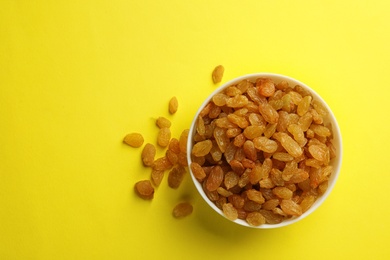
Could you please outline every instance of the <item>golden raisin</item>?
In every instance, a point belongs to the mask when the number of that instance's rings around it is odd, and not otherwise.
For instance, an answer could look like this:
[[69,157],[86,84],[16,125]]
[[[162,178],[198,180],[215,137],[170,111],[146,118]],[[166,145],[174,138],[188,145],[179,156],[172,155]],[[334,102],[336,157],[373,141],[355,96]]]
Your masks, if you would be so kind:
[[206,176],[206,174],[204,170],[198,163],[192,162],[190,165],[191,170],[197,180],[202,181]]
[[157,140],[158,145],[160,145],[162,147],[167,147],[169,144],[171,137],[171,132],[169,128],[164,127],[159,130]]
[[231,203],[227,203],[223,205],[223,212],[227,219],[234,221],[235,220],[238,218],[238,213],[237,211]]
[[170,120],[164,117],[158,117],[156,120],[156,125],[160,128],[169,128],[171,127],[171,123]]
[[247,221],[249,225],[254,226],[258,226],[266,223],[266,219],[265,218],[260,212],[255,211],[253,212],[249,212],[246,217],[246,221]]
[[140,180],[142,181],[138,181],[135,185],[135,190],[138,196],[143,199],[148,200],[149,200],[153,199],[154,195],[154,189],[150,181],[148,180]]
[[152,166],[153,164],[156,152],[156,149],[154,145],[149,143],[147,143],[144,147],[142,152],[141,155],[142,160],[144,165],[147,166]]
[[132,133],[128,134],[124,137],[123,142],[130,146],[137,148],[142,146],[143,142],[144,144],[144,139],[142,135],[138,133]]
[[184,202],[177,204],[174,208],[172,212],[173,217],[177,218],[181,218],[185,217],[189,215],[193,212],[193,206],[188,202]]
[[172,97],[169,102],[169,113],[172,114],[176,113],[178,109],[178,101],[176,97]]
[[185,172],[185,169],[181,166],[177,166],[173,168],[172,169],[169,173],[168,178],[168,184],[170,188],[176,189],[179,187],[183,180]]
[[215,67],[212,73],[212,79],[214,83],[218,83],[221,82],[224,72],[224,67],[221,65],[219,65]]

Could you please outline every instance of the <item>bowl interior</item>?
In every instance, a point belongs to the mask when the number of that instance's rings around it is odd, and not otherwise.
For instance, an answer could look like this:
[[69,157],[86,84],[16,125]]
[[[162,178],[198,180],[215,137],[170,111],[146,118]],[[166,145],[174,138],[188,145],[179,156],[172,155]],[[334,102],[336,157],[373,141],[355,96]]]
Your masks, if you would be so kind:
[[[270,228],[275,228],[289,225],[303,219],[317,209],[329,195],[335,184],[339,174],[342,160],[342,143],[340,130],[336,119],[330,108],[322,98],[312,89],[305,84],[297,80],[287,76],[271,73],[256,73],[242,76],[234,79],[222,85],[213,92],[210,95],[202,104],[195,115],[190,128],[187,146],[187,159],[190,166],[191,162],[191,153],[193,145],[193,138],[195,134],[196,121],[201,111],[211,100],[213,96],[229,86],[233,85],[243,80],[255,81],[258,77],[267,77],[273,79],[276,84],[283,80],[287,81],[291,86],[299,85],[311,92],[314,100],[320,101],[328,111],[328,116],[324,119],[324,123],[331,123],[333,135],[333,144],[336,149],[336,157],[330,161],[330,165],[332,165],[334,170],[328,182],[328,187],[325,193],[316,200],[309,210],[308,210],[299,217],[294,217],[277,224],[265,224],[254,227],[249,225],[246,221],[239,219],[235,220],[234,222],[240,225],[249,227],[265,229]],[[199,193],[208,204],[213,209],[222,216],[224,216],[223,212],[208,198],[203,190],[202,185],[194,176],[189,166],[191,177]]]

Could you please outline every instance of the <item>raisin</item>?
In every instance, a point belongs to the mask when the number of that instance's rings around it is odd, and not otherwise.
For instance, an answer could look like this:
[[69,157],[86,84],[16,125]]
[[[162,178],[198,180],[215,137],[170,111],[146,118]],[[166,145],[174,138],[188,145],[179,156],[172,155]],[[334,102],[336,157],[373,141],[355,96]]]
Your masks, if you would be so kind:
[[207,155],[210,151],[212,147],[213,146],[212,141],[208,140],[204,140],[206,141],[202,141],[197,143],[193,146],[192,152],[192,156],[193,155],[197,157],[201,157]]
[[179,187],[183,180],[185,172],[185,169],[181,166],[177,166],[173,168],[172,169],[169,173],[168,178],[168,184],[170,188],[176,189]]
[[258,211],[264,216],[266,224],[276,224],[281,223],[284,219],[284,217],[280,215],[276,214],[269,210],[264,210],[262,209]]
[[270,105],[267,103],[260,103],[259,106],[259,112],[268,123],[275,124],[278,122],[279,115],[277,111]]
[[308,112],[310,106],[311,100],[312,102],[312,97],[308,95],[308,96],[303,97],[303,98],[299,103],[297,107],[297,113],[299,116],[303,116],[306,112]]
[[169,160],[166,156],[156,159],[153,163],[152,168],[156,170],[167,170],[169,169],[173,166]]
[[152,169],[151,175],[151,179],[153,183],[155,186],[159,186],[160,185],[162,180],[164,176],[164,171],[162,170],[158,170]]
[[160,128],[169,128],[171,127],[171,123],[170,120],[164,117],[158,117],[156,121],[156,125]]
[[268,153],[273,153],[277,150],[278,146],[278,145],[275,141],[263,136],[253,139],[253,143],[256,149],[261,150]]
[[154,195],[154,189],[150,181],[148,180],[140,180],[142,181],[138,181],[135,185],[135,190],[138,196],[143,199],[148,200],[149,200],[153,199]]
[[141,152],[141,157],[142,161],[145,166],[152,166],[153,164],[156,153],[156,149],[154,145],[149,143],[147,143],[144,147],[142,153]]
[[202,181],[206,176],[206,174],[204,170],[198,163],[192,162],[190,165],[191,170],[197,180]]
[[280,205],[283,212],[287,214],[287,215],[298,216],[302,215],[302,209],[300,205],[290,199],[287,200],[285,199],[281,201]]
[[206,180],[206,186],[207,190],[211,191],[215,191],[222,183],[224,178],[224,174],[223,169],[219,166],[214,166],[211,170],[210,174],[209,175]]
[[144,142],[144,139],[142,135],[138,133],[132,133],[128,134],[124,137],[123,142],[132,147],[139,148],[137,147],[141,147]]
[[246,217],[246,221],[247,221],[249,225],[254,226],[259,226],[266,223],[266,220],[264,216],[259,212],[249,212]]
[[159,130],[157,140],[158,145],[160,145],[162,147],[167,147],[169,144],[171,137],[171,132],[169,128],[164,127]]
[[183,153],[187,153],[187,141],[189,133],[189,131],[190,130],[186,129],[184,130],[183,130],[180,136],[179,143],[180,151]]
[[253,189],[249,189],[251,190],[247,190],[246,194],[249,200],[253,201],[257,203],[261,204],[265,202],[265,200],[261,192],[257,190]]
[[275,90],[275,85],[271,78],[258,78],[256,82],[256,86],[258,89],[259,94],[266,97],[270,97],[274,94]]
[[212,101],[213,101],[215,105],[222,107],[222,106],[226,105],[227,99],[230,97],[222,93],[217,93],[217,94],[213,96]]
[[302,149],[296,141],[287,134],[285,133],[276,133],[272,136],[280,142],[283,147],[288,153],[294,157],[299,157],[301,154],[302,156],[303,151]]
[[175,138],[172,138],[170,141],[168,149],[173,152],[177,154],[179,154],[181,152],[180,147],[179,140]]
[[276,187],[272,189],[272,192],[278,197],[282,199],[291,199],[293,194],[293,192],[289,189],[285,187]]
[[178,101],[176,97],[172,97],[169,102],[169,113],[171,114],[175,114],[177,112],[178,108]]
[[185,217],[189,215],[193,212],[193,206],[188,202],[184,202],[177,204],[174,208],[172,212],[173,217],[177,218],[181,218]]
[[238,174],[232,171],[230,171],[226,173],[224,177],[224,184],[227,189],[229,189],[237,185],[240,178]]
[[263,126],[256,125],[252,125],[245,128],[243,133],[246,138],[249,139],[253,139],[257,137],[260,137],[263,133],[265,129]]
[[215,67],[212,73],[212,79],[214,83],[218,83],[221,82],[224,72],[224,67],[221,65],[219,65]]
[[305,197],[300,204],[301,208],[302,208],[302,212],[306,212],[314,203],[316,198],[312,195],[309,195]]
[[242,95],[237,95],[234,97],[232,97],[227,100],[226,104],[228,107],[237,108],[243,107],[248,104],[248,98],[246,96]]
[[234,221],[235,220],[238,218],[238,213],[236,209],[231,203],[227,203],[223,205],[223,212],[227,219]]
[[214,132],[214,137],[221,151],[222,152],[224,153],[225,152],[230,141],[228,137],[226,136],[226,132],[223,128],[215,127]]

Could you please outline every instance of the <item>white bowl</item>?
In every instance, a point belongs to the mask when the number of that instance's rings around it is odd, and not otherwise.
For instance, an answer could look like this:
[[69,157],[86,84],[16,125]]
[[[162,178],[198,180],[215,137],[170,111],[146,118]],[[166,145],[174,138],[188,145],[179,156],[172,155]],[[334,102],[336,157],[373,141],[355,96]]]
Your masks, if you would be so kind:
[[[193,145],[193,137],[195,133],[196,121],[201,111],[211,100],[214,95],[221,92],[222,90],[243,80],[249,80],[253,81],[260,77],[265,77],[273,79],[277,83],[283,80],[289,82],[290,86],[300,85],[311,92],[313,99],[321,102],[324,107],[328,109],[328,117],[323,120],[330,122],[332,126],[333,138],[332,142],[336,150],[336,157],[332,159],[330,163],[333,167],[333,172],[328,182],[328,187],[325,193],[317,199],[311,207],[299,217],[293,217],[277,224],[265,224],[258,226],[251,226],[245,221],[237,218],[234,222],[243,226],[264,229],[283,227],[297,222],[308,216],[318,208],[325,200],[328,197],[334,186],[338,177],[340,171],[342,159],[342,143],[340,130],[336,119],[330,108],[322,98],[311,88],[305,84],[293,78],[283,75],[271,73],[255,73],[242,76],[234,79],[222,85],[209,95],[200,107],[195,115],[190,128],[187,146],[187,159],[190,166],[191,162],[191,153]],[[202,185],[194,176],[189,166],[191,177],[199,193],[212,209],[222,216],[224,216],[223,212],[207,197],[202,187]]]

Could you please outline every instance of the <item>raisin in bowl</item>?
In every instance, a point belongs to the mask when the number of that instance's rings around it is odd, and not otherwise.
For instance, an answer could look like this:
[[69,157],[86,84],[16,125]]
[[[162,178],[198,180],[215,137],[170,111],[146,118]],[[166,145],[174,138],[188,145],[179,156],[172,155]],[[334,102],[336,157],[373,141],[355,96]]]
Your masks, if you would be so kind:
[[201,105],[194,118],[190,128],[187,147],[187,153],[190,172],[194,183],[201,196],[218,213],[231,221],[244,226],[258,228],[273,228],[285,226],[296,222],[306,217],[321,205],[331,192],[339,174],[342,158],[342,144],[340,131],[335,117],[328,105],[313,89],[295,79],[283,75],[268,73],[257,73],[239,77],[224,84],[213,92]]

